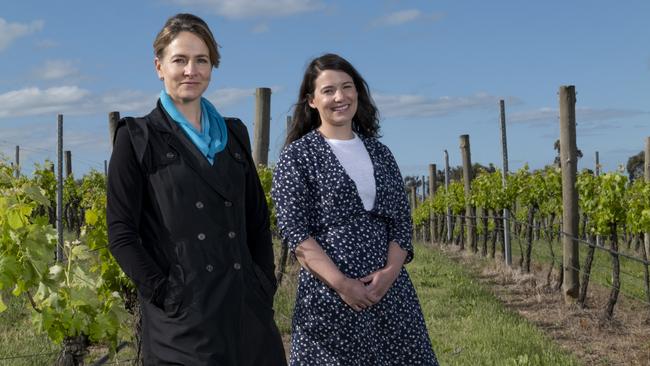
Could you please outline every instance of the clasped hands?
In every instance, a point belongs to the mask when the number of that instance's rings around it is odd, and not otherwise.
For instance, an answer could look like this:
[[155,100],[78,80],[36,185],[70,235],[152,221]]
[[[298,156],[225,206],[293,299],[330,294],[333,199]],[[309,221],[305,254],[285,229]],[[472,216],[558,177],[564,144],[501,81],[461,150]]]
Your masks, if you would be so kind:
[[398,277],[401,268],[388,267],[384,267],[364,277],[357,279],[346,277],[336,290],[342,300],[354,310],[358,312],[371,306],[379,302],[385,295]]

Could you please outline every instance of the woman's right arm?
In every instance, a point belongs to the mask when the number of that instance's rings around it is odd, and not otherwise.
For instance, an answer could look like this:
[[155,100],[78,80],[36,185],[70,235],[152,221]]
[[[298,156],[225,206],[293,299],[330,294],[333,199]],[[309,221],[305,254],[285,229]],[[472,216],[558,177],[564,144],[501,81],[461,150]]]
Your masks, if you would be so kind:
[[107,194],[107,218],[109,249],[122,269],[134,282],[140,294],[145,300],[161,306],[165,291],[166,277],[163,272],[140,243],[139,230],[144,190],[145,182],[142,170],[134,152],[127,126],[122,126],[117,132],[109,167]]
[[366,288],[363,282],[357,279],[353,279],[348,277],[343,274],[324,251],[320,245],[311,237],[299,244],[295,250],[296,257],[301,265],[311,273],[331,288],[335,290],[344,301],[355,310],[359,311],[379,301],[379,299],[372,295]]

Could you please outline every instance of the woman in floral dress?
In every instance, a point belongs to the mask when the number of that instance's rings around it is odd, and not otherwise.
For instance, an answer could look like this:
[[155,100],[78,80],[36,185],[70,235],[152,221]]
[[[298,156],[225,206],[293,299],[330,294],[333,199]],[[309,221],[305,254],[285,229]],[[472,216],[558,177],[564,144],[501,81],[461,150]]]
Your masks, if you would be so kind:
[[277,210],[278,224],[282,235],[301,265],[292,328],[290,365],[437,365],[415,290],[403,265],[412,259],[411,224],[409,208],[399,169],[389,149],[377,140],[379,130],[378,115],[365,81],[349,62],[335,54],[327,54],[313,60],[306,69],[286,144],[274,172],[272,194]]

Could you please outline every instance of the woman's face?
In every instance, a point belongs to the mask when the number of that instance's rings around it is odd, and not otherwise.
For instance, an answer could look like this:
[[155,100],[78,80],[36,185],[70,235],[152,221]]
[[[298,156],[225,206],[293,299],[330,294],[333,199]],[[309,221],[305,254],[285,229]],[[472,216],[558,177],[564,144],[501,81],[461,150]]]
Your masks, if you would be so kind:
[[315,81],[315,86],[311,100],[309,102],[310,107],[318,110],[322,125],[341,126],[349,125],[351,127],[352,120],[357,110],[357,104],[358,94],[352,77],[343,71],[333,70],[324,70],[318,76]]
[[191,32],[180,32],[164,50],[162,58],[155,57],[155,65],[158,76],[164,83],[165,89],[175,103],[184,104],[199,100],[202,95],[207,88],[211,79],[212,65],[209,55],[209,51],[207,46],[203,40]]

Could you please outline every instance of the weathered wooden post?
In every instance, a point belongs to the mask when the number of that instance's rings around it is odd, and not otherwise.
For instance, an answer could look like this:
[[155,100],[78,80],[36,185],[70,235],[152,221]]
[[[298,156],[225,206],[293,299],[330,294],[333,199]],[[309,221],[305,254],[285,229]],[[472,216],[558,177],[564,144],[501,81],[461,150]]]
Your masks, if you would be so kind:
[[71,151],[69,150],[65,150],[64,153],[64,157],[65,167],[66,175],[65,173],[66,178],[70,176],[72,173],[71,153]]
[[[508,165],[507,139],[506,130],[505,107],[504,100],[500,100],[500,112],[501,134],[503,161],[502,184],[503,188],[505,189],[507,185],[507,177],[509,172]],[[504,254],[505,261],[508,266],[512,266],[512,258],[510,238],[510,218],[509,220],[510,213],[508,208],[504,208],[503,213],[503,222]]]
[[64,260],[63,247],[64,244],[63,239],[63,166],[63,115],[58,113],[57,124],[57,185],[56,208],[56,225],[58,237],[56,253],[56,260],[61,263]]
[[[429,199],[433,201],[435,194],[436,190],[437,170],[436,164],[429,164]],[[430,214],[429,221],[431,243],[435,242],[437,239],[437,230],[436,219],[435,214]]]
[[270,127],[270,112],[271,88],[256,88],[256,101],[254,129],[253,159],[256,165],[263,164],[261,165],[268,166],[269,135]]
[[18,178],[20,177],[20,149],[19,145],[16,145],[15,150],[15,177]]
[[460,146],[463,163],[463,169],[464,189],[466,200],[466,218],[467,234],[469,242],[468,244],[473,252],[477,252],[476,229],[476,220],[475,209],[469,199],[471,195],[471,182],[473,178],[473,175],[471,163],[471,157],[469,135],[460,135]]
[[109,137],[110,141],[109,142],[111,147],[112,147],[114,143],[115,135],[118,123],[120,119],[120,113],[117,111],[112,111],[114,112],[109,112],[108,116],[109,128]]
[[[646,183],[650,183],[650,136],[648,136],[645,143],[644,166],[644,178]],[[644,243],[646,256],[650,258],[650,233],[644,233]]]
[[411,192],[412,209],[413,211],[417,208],[418,204],[417,193],[417,181],[414,180],[414,182],[412,186],[411,187],[410,194]]
[[[599,152],[597,150],[595,153],[595,175],[597,178],[600,174],[600,173]],[[600,235],[597,235],[596,238],[596,244],[597,246],[601,246]]]
[[[451,211],[449,204],[447,204],[446,211],[447,241],[445,242],[450,243],[451,241],[451,235],[452,237],[451,228],[452,224]],[[448,194],[449,188],[449,159],[447,150],[444,150],[445,168],[445,193]]]
[[578,193],[575,186],[577,170],[577,155],[575,109],[576,98],[575,86],[560,86],[559,93],[560,135],[560,152],[562,176],[563,220],[563,270],[564,274],[563,289],[565,303],[575,303],[579,295],[579,249],[577,240],[579,219],[578,212]]

